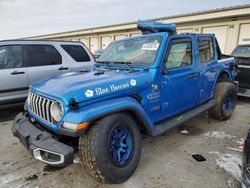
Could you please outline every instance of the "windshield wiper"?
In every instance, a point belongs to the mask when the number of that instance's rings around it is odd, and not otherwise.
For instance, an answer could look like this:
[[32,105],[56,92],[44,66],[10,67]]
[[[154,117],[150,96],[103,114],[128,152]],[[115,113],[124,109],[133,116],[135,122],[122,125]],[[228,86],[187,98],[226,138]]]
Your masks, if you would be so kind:
[[132,64],[132,62],[120,62],[116,61],[111,63],[116,64],[122,64],[126,65],[130,73],[131,72],[135,72],[135,70],[130,67],[130,64]]
[[110,64],[110,62],[102,61],[95,61],[98,63],[104,64],[108,70],[110,68],[108,64]]
[[136,70],[132,69],[130,66],[131,63],[132,65],[132,62],[128,62],[118,61],[97,61],[97,63],[100,63],[105,64],[107,69],[111,69],[110,68],[109,64],[121,64],[126,65],[126,66],[130,73],[131,72],[136,72]]

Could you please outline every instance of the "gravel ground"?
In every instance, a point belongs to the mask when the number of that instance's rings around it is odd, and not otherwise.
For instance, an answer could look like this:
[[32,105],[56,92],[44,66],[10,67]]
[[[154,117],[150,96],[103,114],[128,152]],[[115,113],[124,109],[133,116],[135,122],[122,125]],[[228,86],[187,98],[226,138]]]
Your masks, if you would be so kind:
[[[19,140],[12,136],[10,128],[14,117],[23,108],[14,108],[7,111],[0,111],[0,187],[122,187],[126,188],[139,187],[158,187],[175,188],[186,187],[190,188],[199,187],[219,188],[232,187],[241,187],[241,179],[240,174],[241,152],[230,151],[228,147],[237,148],[237,145],[245,138],[247,131],[250,127],[250,99],[244,98],[240,98],[234,114],[230,120],[223,122],[210,119],[206,113],[189,121],[181,127],[173,129],[161,136],[154,138],[147,136],[143,136],[142,143],[142,151],[140,163],[134,175],[126,182],[120,185],[107,185],[99,184],[91,180],[81,168],[81,163],[76,159],[74,164],[68,167],[60,169],[50,167],[32,158],[28,151],[19,143]],[[200,154],[207,159],[203,162],[198,162],[192,158],[192,154]]]

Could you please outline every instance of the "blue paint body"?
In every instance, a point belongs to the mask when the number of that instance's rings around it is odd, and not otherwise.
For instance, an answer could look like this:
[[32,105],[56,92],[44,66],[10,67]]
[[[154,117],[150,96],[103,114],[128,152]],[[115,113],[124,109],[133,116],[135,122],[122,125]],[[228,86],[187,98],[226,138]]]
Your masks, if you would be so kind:
[[[64,115],[61,121],[53,125],[47,123],[35,115],[28,109],[32,117],[54,133],[59,133],[63,122],[79,123],[86,122],[92,122],[96,119],[108,114],[123,111],[129,111],[136,115],[143,123],[149,133],[155,128],[156,124],[170,118],[196,107],[208,101],[213,98],[214,89],[219,76],[223,73],[227,75],[230,80],[234,80],[236,71],[229,66],[236,63],[233,59],[229,59],[222,62],[218,63],[218,55],[215,50],[214,61],[203,63],[199,63],[199,53],[197,45],[197,38],[201,36],[204,37],[212,37],[214,41],[214,49],[217,48],[214,35],[206,34],[174,34],[170,35],[165,32],[161,32],[125,39],[123,40],[133,40],[143,37],[162,37],[155,63],[150,66],[132,66],[138,72],[130,72],[126,69],[118,71],[113,69],[108,69],[104,70],[104,74],[95,74],[99,68],[95,67],[89,72],[84,73],[76,72],[69,73],[48,79],[41,80],[31,85],[30,90],[35,93],[48,98],[60,101],[64,107]],[[168,51],[168,47],[173,39],[188,39],[192,41],[192,52],[193,64],[190,66],[179,68],[172,70],[167,70],[164,66],[165,57]],[[70,108],[70,101],[73,99],[79,103],[79,108],[74,110]],[[188,78],[190,74],[195,74],[196,78],[192,79]],[[123,65],[114,65],[122,67],[127,68]],[[104,68],[104,65],[98,65]]]

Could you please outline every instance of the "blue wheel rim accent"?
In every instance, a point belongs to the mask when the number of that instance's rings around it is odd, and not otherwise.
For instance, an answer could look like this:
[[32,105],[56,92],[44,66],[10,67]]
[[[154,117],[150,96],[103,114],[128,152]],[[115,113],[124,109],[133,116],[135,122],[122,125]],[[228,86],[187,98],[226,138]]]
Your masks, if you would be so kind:
[[112,161],[116,164],[114,165],[121,166],[126,165],[130,159],[133,151],[133,145],[131,132],[126,128],[121,126],[117,126],[112,130],[109,141],[109,149],[111,156]]
[[224,101],[223,106],[223,108],[225,112],[229,112],[230,110],[234,108],[235,104],[235,99],[233,95],[231,94],[229,95],[228,95]]

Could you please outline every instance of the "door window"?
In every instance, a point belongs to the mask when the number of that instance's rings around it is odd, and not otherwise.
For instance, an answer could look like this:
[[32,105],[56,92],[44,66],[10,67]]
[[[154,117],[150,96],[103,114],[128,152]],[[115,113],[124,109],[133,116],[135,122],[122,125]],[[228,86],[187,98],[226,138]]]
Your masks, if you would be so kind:
[[21,68],[23,66],[22,61],[22,48],[21,46],[17,46],[13,45],[14,46],[1,46],[0,49],[0,69],[6,69],[17,68]]
[[182,67],[184,67],[192,65],[192,54],[191,41],[186,41],[182,42],[176,42],[172,43],[170,48],[168,56],[166,61],[165,66],[168,69],[174,69]]
[[0,69],[4,69],[5,67],[5,58],[6,60],[5,56],[6,58],[7,48],[5,46],[1,46],[0,49]]
[[48,45],[28,45],[27,48],[27,52],[29,57],[30,65],[33,66],[38,66],[53,65],[62,64],[62,58],[58,51],[52,46]]
[[79,62],[83,62],[90,61],[90,58],[86,51],[82,46],[78,45],[61,45],[61,46],[75,61]]
[[214,60],[214,51],[212,38],[203,38],[205,39],[199,38],[198,41],[199,55],[199,59],[200,63],[210,62],[210,61]]

